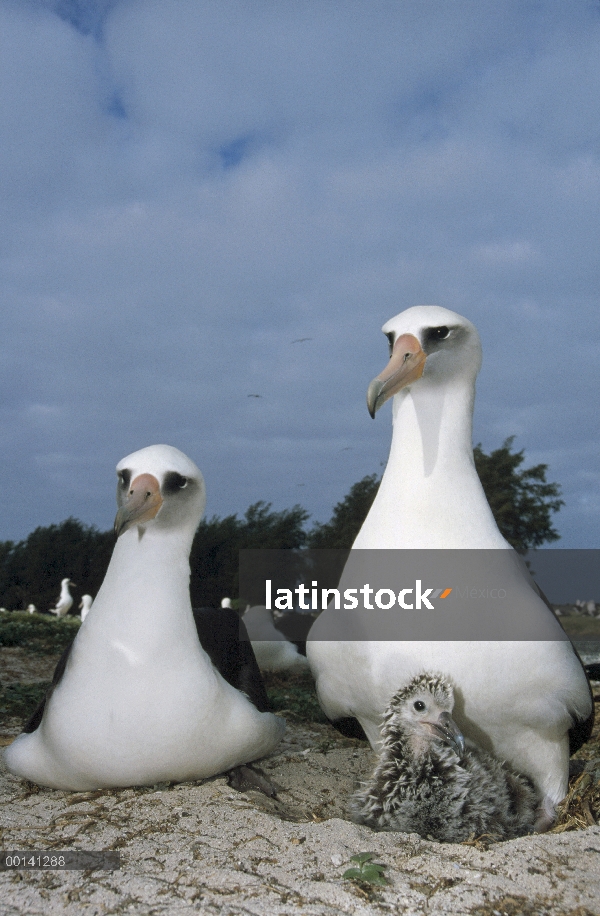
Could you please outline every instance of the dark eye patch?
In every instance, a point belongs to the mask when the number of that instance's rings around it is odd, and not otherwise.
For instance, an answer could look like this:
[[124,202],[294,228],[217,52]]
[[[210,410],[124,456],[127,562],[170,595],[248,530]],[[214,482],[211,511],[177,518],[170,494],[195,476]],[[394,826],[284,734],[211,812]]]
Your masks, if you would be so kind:
[[131,469],[123,469],[118,472],[118,475],[120,484],[124,489],[128,489],[131,481]]
[[428,328],[425,332],[425,341],[428,343],[433,343],[447,339],[450,333],[450,329],[446,326]]
[[186,487],[189,482],[188,478],[176,472],[168,472],[165,476],[163,483],[162,489],[165,494],[174,493]]
[[391,357],[394,345],[395,337],[394,332],[387,332],[386,336],[388,340],[390,357]]

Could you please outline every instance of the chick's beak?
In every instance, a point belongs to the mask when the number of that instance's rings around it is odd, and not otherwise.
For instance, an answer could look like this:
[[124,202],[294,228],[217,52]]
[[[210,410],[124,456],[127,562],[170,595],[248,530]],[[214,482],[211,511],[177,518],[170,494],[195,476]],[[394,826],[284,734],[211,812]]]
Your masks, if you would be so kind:
[[393,395],[422,376],[425,364],[426,356],[417,338],[411,334],[403,334],[395,342],[389,362],[385,369],[370,383],[367,393],[367,404],[370,415],[373,419],[378,409]]
[[119,509],[115,519],[114,528],[117,538],[135,524],[141,524],[155,518],[163,502],[160,492],[160,486],[158,481],[152,474],[141,474],[133,480],[123,505]]
[[436,723],[427,723],[432,732],[453,748],[459,757],[463,756],[465,749],[465,740],[463,735],[458,727],[448,712],[442,712]]

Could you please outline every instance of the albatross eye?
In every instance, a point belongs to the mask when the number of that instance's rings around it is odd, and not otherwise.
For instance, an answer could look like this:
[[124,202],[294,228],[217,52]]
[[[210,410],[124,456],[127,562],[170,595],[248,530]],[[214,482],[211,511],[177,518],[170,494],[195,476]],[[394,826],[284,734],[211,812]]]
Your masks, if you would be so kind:
[[166,493],[173,493],[185,488],[188,484],[188,478],[176,472],[170,472],[165,475],[163,486],[163,491]]
[[128,489],[130,484],[131,478],[131,470],[127,469],[124,469],[118,472],[119,483],[124,489]]
[[446,326],[440,326],[438,327],[428,328],[426,332],[426,336],[427,342],[434,342],[443,340],[447,339],[450,333],[450,329]]
[[426,706],[424,702],[420,700],[416,700],[413,705],[415,710],[419,712],[425,711],[426,707]]

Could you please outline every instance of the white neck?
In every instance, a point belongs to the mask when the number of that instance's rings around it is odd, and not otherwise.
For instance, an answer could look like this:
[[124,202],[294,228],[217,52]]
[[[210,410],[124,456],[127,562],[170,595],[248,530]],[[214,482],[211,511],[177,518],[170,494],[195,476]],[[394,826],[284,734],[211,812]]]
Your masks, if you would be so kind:
[[193,534],[180,529],[158,531],[151,526],[147,528],[140,538],[138,526],[133,526],[118,539],[102,586],[94,603],[94,614],[87,618],[84,625],[99,627],[142,657],[148,652],[152,653],[172,643],[174,636],[180,640],[183,631],[192,642],[196,641],[189,591],[190,569],[188,559]]
[[354,548],[393,549],[446,549],[507,548],[507,544],[497,528],[474,466],[472,443],[472,420],[475,392],[473,380],[459,377],[443,384],[426,379],[398,393],[393,400],[393,435],[389,459],[376,499],[354,544]]

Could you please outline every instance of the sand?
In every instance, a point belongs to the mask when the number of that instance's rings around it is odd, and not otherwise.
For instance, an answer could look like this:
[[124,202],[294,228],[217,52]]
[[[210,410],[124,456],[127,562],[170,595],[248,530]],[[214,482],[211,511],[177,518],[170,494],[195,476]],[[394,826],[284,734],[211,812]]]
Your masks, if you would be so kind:
[[[600,913],[600,826],[560,834],[528,837],[490,846],[435,843],[407,833],[377,833],[346,820],[346,801],[360,777],[368,772],[375,758],[363,744],[340,737],[330,726],[291,723],[283,743],[274,755],[260,763],[264,772],[279,787],[277,800],[254,791],[236,792],[222,776],[199,783],[82,793],[40,789],[9,775],[2,765],[0,776],[2,850],[58,851],[70,848],[119,851],[122,868],[111,871],[7,871],[0,873],[0,913],[23,916],[38,914],[181,914],[204,913],[243,914],[330,914],[347,913],[458,914],[587,916]],[[352,855],[372,851],[390,883],[382,888],[342,879]]]
[[[120,914],[319,914],[473,914],[477,916],[587,916],[600,914],[600,826],[489,845],[441,844],[402,833],[377,833],[347,820],[347,801],[359,780],[369,773],[376,758],[364,743],[341,737],[331,726],[301,722],[289,715],[287,733],[276,753],[259,764],[278,789],[278,798],[270,799],[256,791],[236,792],[223,776],[197,783],[81,793],[41,789],[10,775],[0,762],[0,850],[9,851],[37,850],[55,854],[66,849],[119,852],[121,865],[119,870],[25,870],[0,871],[0,914],[10,916]],[[36,656],[20,648],[1,648],[3,684],[49,680],[57,656]],[[353,855],[370,851],[383,868],[389,884],[384,888],[343,879]],[[4,721],[0,744],[7,744],[21,730],[21,719]],[[598,735],[583,756],[598,758]]]

